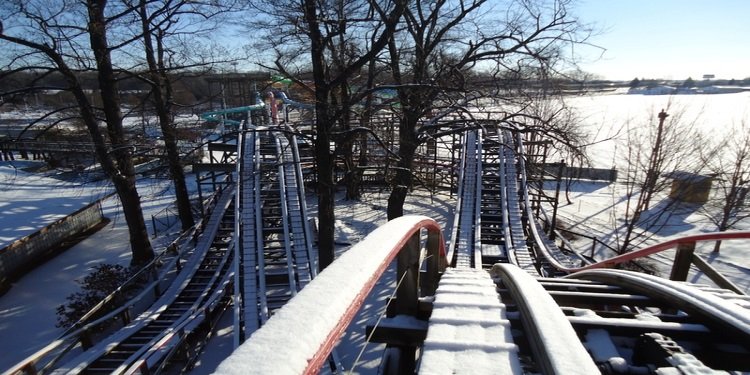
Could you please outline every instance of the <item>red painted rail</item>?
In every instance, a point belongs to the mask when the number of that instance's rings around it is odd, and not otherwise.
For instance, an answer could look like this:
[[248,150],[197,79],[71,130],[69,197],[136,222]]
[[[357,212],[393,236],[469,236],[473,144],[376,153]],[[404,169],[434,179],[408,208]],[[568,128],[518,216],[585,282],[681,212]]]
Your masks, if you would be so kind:
[[584,270],[603,268],[610,268],[616,265],[652,255],[667,250],[677,248],[675,259],[670,279],[684,281],[690,264],[694,264],[719,286],[733,291],[740,294],[744,294],[742,290],[722,275],[715,269],[699,257],[693,254],[696,243],[701,242],[746,239],[750,239],[750,231],[730,231],[689,235],[676,238],[648,247],[630,252],[592,264],[576,268],[561,268],[565,272],[572,273]]
[[750,231],[737,231],[733,232],[721,232],[692,235],[685,236],[666,241],[652,246],[630,252],[592,264],[579,268],[567,269],[574,272],[582,270],[598,268],[609,268],[615,265],[661,252],[667,250],[675,248],[680,244],[687,244],[699,242],[744,239],[750,239]]

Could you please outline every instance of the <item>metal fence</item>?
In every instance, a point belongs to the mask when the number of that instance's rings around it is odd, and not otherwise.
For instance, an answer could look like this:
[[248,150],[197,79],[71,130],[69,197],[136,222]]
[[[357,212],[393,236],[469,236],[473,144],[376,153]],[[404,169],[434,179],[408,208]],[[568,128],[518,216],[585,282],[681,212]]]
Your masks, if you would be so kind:
[[88,205],[69,215],[58,220],[34,233],[17,240],[0,250],[0,294],[8,287],[8,283],[14,278],[33,268],[35,264],[43,259],[56,249],[61,243],[70,238],[92,228],[101,222],[104,218],[101,206],[102,198]]

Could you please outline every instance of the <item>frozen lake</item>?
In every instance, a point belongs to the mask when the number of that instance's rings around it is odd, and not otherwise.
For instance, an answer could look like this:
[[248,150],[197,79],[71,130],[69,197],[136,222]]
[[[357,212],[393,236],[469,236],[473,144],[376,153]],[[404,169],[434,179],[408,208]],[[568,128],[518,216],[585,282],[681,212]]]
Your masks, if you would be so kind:
[[617,167],[622,157],[626,139],[624,130],[628,125],[632,128],[658,124],[656,116],[663,109],[674,118],[679,117],[678,125],[682,124],[686,126],[690,123],[702,134],[714,140],[727,133],[730,128],[740,126],[744,123],[750,127],[750,92],[729,94],[677,95],[638,95],[618,94],[569,97],[565,99],[566,104],[578,110],[581,122],[589,136],[592,144],[586,147],[593,166],[603,168]]

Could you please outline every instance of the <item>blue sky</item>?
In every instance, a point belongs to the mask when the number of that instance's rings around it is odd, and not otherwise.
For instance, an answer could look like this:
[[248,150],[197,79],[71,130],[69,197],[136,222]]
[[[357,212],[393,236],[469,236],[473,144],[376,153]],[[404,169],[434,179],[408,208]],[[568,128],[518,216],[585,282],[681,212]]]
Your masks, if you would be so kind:
[[750,0],[579,0],[574,12],[582,22],[595,24],[602,31],[592,38],[591,42],[606,49],[602,57],[595,61],[600,51],[579,48],[577,52],[586,55],[589,62],[581,64],[582,69],[609,79],[629,80],[635,78],[700,79],[705,74],[713,74],[718,78],[734,78],[739,79],[750,77]]

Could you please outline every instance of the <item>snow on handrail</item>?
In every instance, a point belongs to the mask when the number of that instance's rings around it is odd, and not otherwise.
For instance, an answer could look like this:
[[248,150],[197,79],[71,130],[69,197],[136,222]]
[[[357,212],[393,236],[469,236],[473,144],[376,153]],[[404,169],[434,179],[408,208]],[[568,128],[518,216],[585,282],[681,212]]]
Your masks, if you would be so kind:
[[[343,254],[315,278],[294,298],[274,314],[263,327],[258,330],[220,364],[215,374],[317,373],[372,289],[394,259],[403,259],[404,252],[413,255],[419,251],[417,244],[422,230],[428,231],[426,247],[427,277],[434,285],[426,285],[422,288],[434,291],[439,274],[446,266],[444,242],[441,228],[433,219],[423,216],[405,216],[393,220],[379,227],[359,243]],[[412,257],[404,266],[414,269],[419,264],[411,264]]]
[[[649,256],[663,251],[672,249],[682,244],[694,244],[699,242],[729,240],[746,239],[750,239],[750,231],[732,231],[728,232],[719,232],[682,236],[648,247],[623,254],[595,263],[586,265],[581,267],[565,268],[559,268],[559,270],[571,274],[586,270],[605,268],[611,268],[618,264]],[[740,288],[721,274],[709,264],[694,255],[690,261],[697,266],[714,282],[723,288],[731,290],[739,294],[745,294]],[[679,254],[679,252],[675,256],[675,262]]]

